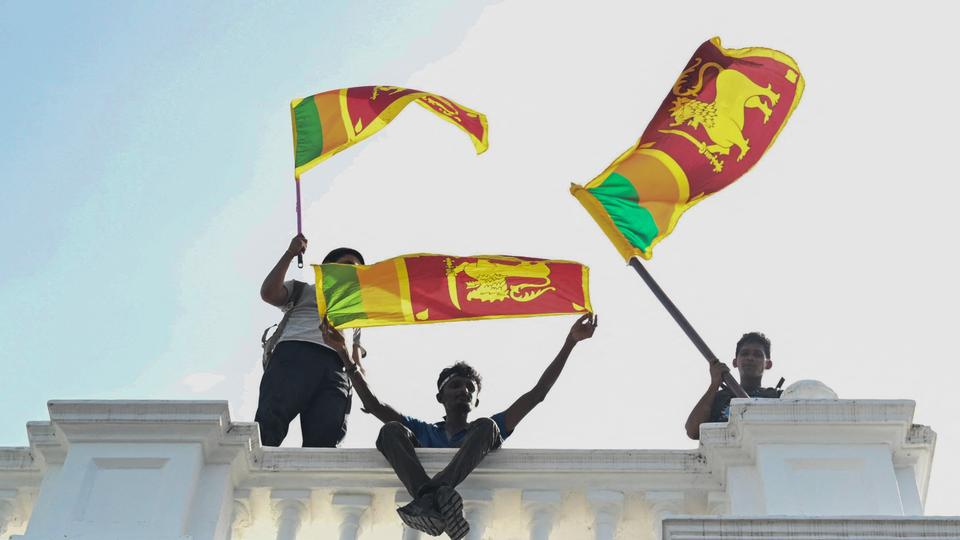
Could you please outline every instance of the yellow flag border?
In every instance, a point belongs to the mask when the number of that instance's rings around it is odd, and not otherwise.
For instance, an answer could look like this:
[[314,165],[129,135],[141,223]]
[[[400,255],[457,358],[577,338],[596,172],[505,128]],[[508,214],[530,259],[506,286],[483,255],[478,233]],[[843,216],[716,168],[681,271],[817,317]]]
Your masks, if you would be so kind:
[[[581,285],[584,301],[583,312],[557,312],[528,314],[490,315],[437,320],[417,320],[413,316],[409,285],[409,277],[406,270],[405,259],[410,258],[428,256],[432,257],[443,256],[452,256],[432,253],[415,253],[396,256],[390,259],[397,260],[398,278],[400,282],[401,300],[404,322],[397,322],[393,321],[385,323],[374,322],[368,319],[355,319],[334,328],[338,330],[349,328],[367,328],[371,327],[417,325],[485,320],[573,315],[582,315],[593,311],[589,287],[589,267],[581,262],[557,259],[537,259],[550,263],[574,264],[581,267]],[[322,289],[322,273],[321,264],[310,264],[314,268],[315,280],[320,281],[321,286],[315,286],[318,310],[322,321],[325,317],[326,304]],[[471,255],[457,258],[494,258],[504,260],[525,260],[519,257],[499,255]]]
[[[699,196],[690,201],[689,184],[685,172],[673,158],[664,152],[658,150],[642,148],[642,134],[635,144],[617,158],[601,173],[582,186],[571,182],[570,192],[580,202],[627,263],[631,257],[638,256],[649,261],[653,255],[653,248],[672,233],[681,216],[688,210],[711,195]],[[587,189],[599,185],[626,159],[635,153],[643,152],[657,159],[670,170],[678,184],[679,193],[686,193],[686,201],[677,203],[667,230],[658,234],[645,251],[633,246],[620,232],[605,209]],[[787,124],[793,112],[799,104],[805,87],[805,81],[796,61],[787,54],[777,50],[761,47],[751,47],[735,49],[724,48],[719,37],[715,36],[708,41],[724,55],[733,58],[763,57],[772,59],[787,66],[796,73],[797,78],[794,98],[782,123],[764,150],[763,156],[772,147],[780,133]],[[745,175],[753,166],[741,175]]]
[[[341,88],[339,92],[341,119],[346,130],[348,138],[346,142],[294,169],[295,179],[299,180],[300,176],[327,159],[347,148],[373,135],[382,129],[398,115],[406,106],[415,101],[438,117],[456,126],[462,131],[468,135],[478,155],[488,150],[488,123],[486,115],[472,109],[465,107],[454,101],[434,93],[423,91],[417,91],[400,98],[386,108],[367,126],[358,135],[350,120],[347,103],[347,88]],[[434,110],[420,100],[427,95],[452,102],[463,110],[477,115],[483,127],[483,138],[479,139],[450,118]],[[294,108],[306,98],[298,98],[291,101],[290,107],[293,132],[294,148],[296,148],[297,136]]]

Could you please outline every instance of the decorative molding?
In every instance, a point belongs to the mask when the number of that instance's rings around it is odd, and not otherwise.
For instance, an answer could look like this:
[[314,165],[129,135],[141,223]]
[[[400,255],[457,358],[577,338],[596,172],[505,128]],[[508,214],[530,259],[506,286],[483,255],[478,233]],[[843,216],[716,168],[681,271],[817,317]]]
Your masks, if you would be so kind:
[[355,540],[360,536],[361,526],[361,521],[365,514],[369,514],[368,509],[372,506],[373,500],[372,494],[367,493],[337,492],[333,495],[332,504],[333,508],[338,511],[340,518],[339,530],[340,540]]
[[234,531],[242,531],[248,528],[252,522],[251,499],[251,494],[250,490],[234,490],[232,507],[231,528]]
[[547,490],[522,490],[521,501],[529,516],[529,531],[531,540],[548,540],[554,527],[556,513],[560,505],[562,497],[560,492]]
[[613,540],[623,511],[625,497],[622,492],[609,490],[591,490],[586,493],[587,501],[593,513],[592,527],[594,531],[595,540]]
[[781,400],[775,399],[735,399],[731,402],[731,418],[741,418],[746,422],[756,423],[763,422],[781,423],[786,422],[813,423],[859,423],[887,423],[912,423],[916,403],[911,400],[836,400],[814,399]]
[[[482,471],[490,473],[545,472],[561,472],[617,473],[628,472],[661,473],[703,473],[707,471],[704,456],[697,451],[675,450],[551,450],[503,449],[489,454],[480,467]],[[342,471],[393,472],[377,449],[354,449],[348,450],[311,448],[307,449],[265,448],[262,452],[262,459],[254,469],[261,471],[326,472]],[[456,449],[418,449],[417,453],[426,470],[436,472],[447,466]]]
[[33,455],[46,463],[62,463],[66,457],[67,445],[66,441],[59,437],[56,430],[51,422],[41,421],[32,421],[27,423],[27,430],[28,438]]
[[311,494],[310,490],[290,489],[277,489],[271,491],[270,496],[272,507],[277,525],[277,540],[295,540],[304,522],[310,517],[310,500]]
[[227,401],[104,400],[55,401],[47,402],[51,422],[28,422],[28,434],[31,445],[50,463],[63,463],[69,444],[88,442],[172,442],[179,443],[192,442],[201,443],[206,463],[230,463],[241,453],[250,461],[255,457],[254,449],[259,449],[258,426],[254,423],[231,423]]
[[[699,450],[626,450],[504,449],[491,453],[459,489],[472,522],[471,540],[491,534],[521,538],[530,531],[536,539],[548,536],[612,538],[617,529],[621,536],[655,538],[663,531],[659,518],[680,514],[762,514],[774,493],[759,482],[765,477],[776,486],[777,469],[768,467],[788,451],[824,446],[829,454],[842,447],[848,460],[868,455],[884,466],[871,468],[868,474],[884,473],[892,460],[896,482],[887,482],[913,513],[923,512],[917,499],[925,494],[937,436],[930,427],[913,424],[913,401],[843,400],[734,400],[729,424],[704,424]],[[44,493],[30,526],[39,525],[60,507],[55,494],[74,489],[74,480],[65,483],[62,465],[68,453],[86,461],[160,459],[168,449],[189,453],[200,476],[189,476],[203,485],[203,494],[232,487],[219,510],[222,528],[255,537],[280,525],[273,518],[286,512],[285,538],[295,537],[298,531],[329,531],[339,525],[342,538],[356,538],[363,523],[363,537],[401,536],[391,502],[403,503],[407,496],[389,465],[376,449],[261,448],[256,423],[232,423],[225,401],[54,401],[49,404],[51,421],[27,424],[30,448],[0,448],[0,511],[11,524],[11,508],[16,509],[21,529],[28,523],[42,482]],[[776,518],[739,520],[748,527],[774,526],[781,521],[829,532],[834,520]],[[417,452],[430,475],[446,466],[456,449],[422,449]],[[920,531],[940,525],[900,518],[882,521],[890,526]],[[728,527],[718,538],[739,538]],[[701,517],[704,524],[726,519]],[[852,517],[857,523],[878,521]],[[67,466],[83,467],[71,458]],[[913,492],[911,473],[918,481]]]
[[731,466],[754,466],[756,462],[756,450],[763,445],[813,445],[820,444],[853,446],[860,445],[883,445],[889,449],[893,463],[898,467],[912,467],[921,499],[925,500],[936,439],[935,433],[929,427],[913,425],[915,402],[908,400],[760,399],[735,399],[731,401],[730,421],[726,423],[709,423],[701,426],[700,449],[706,458],[714,480],[725,486],[727,482],[726,473]]
[[42,481],[44,472],[42,458],[36,460],[30,448],[0,448],[0,491],[9,490],[37,489]]
[[466,540],[478,540],[482,539],[490,522],[492,515],[492,511],[493,491],[486,489],[462,489],[458,490],[462,497],[465,517],[470,525],[470,530],[465,539]]
[[911,446],[931,446],[935,445],[937,439],[937,435],[931,427],[924,425],[912,424],[906,438],[905,444]]
[[0,472],[6,473],[11,472],[40,472],[39,464],[35,461],[29,447],[14,447],[12,448],[0,448]]
[[723,518],[671,517],[664,520],[662,526],[663,540],[807,540],[811,539],[828,540],[854,538],[858,540],[895,540],[899,539],[954,540],[960,537],[960,517],[942,517],[888,518],[884,517],[800,518],[769,517],[763,518]]

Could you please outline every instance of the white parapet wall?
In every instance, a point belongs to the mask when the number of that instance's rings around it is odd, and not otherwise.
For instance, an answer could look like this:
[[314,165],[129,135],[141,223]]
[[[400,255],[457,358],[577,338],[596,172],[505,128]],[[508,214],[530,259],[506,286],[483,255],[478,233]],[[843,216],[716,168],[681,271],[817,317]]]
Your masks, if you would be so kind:
[[[704,424],[699,448],[688,450],[530,450],[505,448],[490,455],[460,488],[471,525],[470,539],[578,539],[739,538],[742,531],[761,531],[749,538],[777,538],[776,530],[807,531],[809,539],[839,523],[859,523],[877,530],[952,530],[960,521],[944,518],[934,522],[922,517],[935,441],[933,430],[913,424],[913,401],[797,400],[734,400],[729,424]],[[187,540],[328,538],[414,540],[419,533],[403,529],[394,509],[409,498],[384,460],[375,449],[296,449],[260,448],[257,424],[231,422],[226,402],[114,401],[56,401],[49,403],[50,421],[28,423],[29,448],[0,448],[0,537],[28,540]],[[451,450],[423,450],[419,453],[429,473],[440,470],[450,458]]]

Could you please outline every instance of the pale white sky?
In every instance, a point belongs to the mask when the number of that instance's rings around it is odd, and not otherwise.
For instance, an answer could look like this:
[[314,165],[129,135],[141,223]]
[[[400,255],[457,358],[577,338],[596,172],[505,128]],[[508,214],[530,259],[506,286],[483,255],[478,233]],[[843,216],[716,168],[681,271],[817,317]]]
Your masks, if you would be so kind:
[[[695,445],[684,436],[682,422],[708,382],[706,364],[565,188],[591,179],[636,139],[694,49],[715,33],[730,47],[761,45],[781,49],[796,58],[807,79],[807,91],[793,118],[767,156],[741,181],[689,212],[647,265],[722,359],[732,357],[734,343],[744,331],[762,330],[772,338],[774,367],[768,381],[819,378],[845,398],[906,398],[918,401],[916,422],[933,425],[940,437],[930,494],[930,513],[955,513],[960,464],[943,457],[956,454],[960,432],[950,380],[959,373],[950,328],[955,321],[957,258],[951,244],[958,222],[951,208],[958,191],[948,143],[950,124],[943,94],[959,80],[951,65],[952,32],[944,20],[918,5],[888,9],[837,5],[834,10],[782,12],[769,3],[618,5],[589,3],[578,9],[531,1],[502,3],[487,8],[453,53],[424,66],[403,84],[442,93],[490,116],[489,153],[475,158],[465,137],[425,113],[411,110],[364,147],[342,157],[345,169],[335,175],[319,169],[303,185],[330,183],[329,190],[305,207],[314,260],[334,244],[353,244],[374,260],[405,252],[503,253],[579,260],[591,266],[593,302],[602,322],[594,339],[579,346],[551,395],[518,429],[508,446],[579,448],[683,448]],[[461,358],[477,366],[485,376],[480,413],[495,413],[532,385],[559,347],[571,319],[555,318],[368,330],[370,383],[382,398],[408,414],[435,419],[441,411],[433,399],[436,371]],[[375,419],[354,414],[346,446],[369,446],[378,428]]]
[[[372,261],[410,252],[496,253],[576,260],[591,266],[592,300],[601,320],[595,338],[578,346],[548,399],[521,424],[506,446],[516,448],[690,448],[682,422],[708,383],[707,364],[567,190],[570,182],[586,183],[635,141],[696,47],[715,34],[729,47],[767,46],[795,57],[807,81],[805,96],[775,145],[748,175],[687,213],[647,266],[719,356],[729,361],[737,338],[745,331],[762,330],[773,340],[773,368],[765,382],[819,378],[844,398],[916,399],[916,422],[930,425],[939,433],[927,514],[958,514],[960,431],[953,380],[960,374],[954,342],[960,266],[954,245],[958,222],[953,128],[960,119],[951,95],[959,80],[953,60],[955,20],[947,3],[830,3],[829,8],[759,2],[584,3],[514,0],[439,20],[435,31],[410,34],[410,51],[393,65],[381,56],[375,33],[355,38],[360,60],[317,82],[305,76],[283,85],[290,98],[339,86],[386,83],[433,91],[489,115],[490,151],[478,158],[464,134],[414,106],[376,136],[321,165],[303,177],[307,262],[316,262],[332,247],[351,244]],[[280,315],[257,299],[258,284],[295,232],[289,114],[283,101],[260,115],[254,168],[190,243],[177,265],[177,311],[164,348],[144,352],[151,363],[114,390],[99,391],[97,398],[163,397],[229,399],[234,420],[252,421],[260,377],[258,333]],[[485,377],[479,414],[495,414],[532,385],[559,348],[573,316],[365,330],[370,385],[382,398],[406,414],[434,420],[443,412],[433,399],[438,370],[460,359],[474,364]],[[380,425],[355,403],[345,447],[371,447]],[[176,365],[176,385],[156,388]],[[296,428],[284,445],[300,445]],[[293,268],[287,276],[313,279]],[[225,287],[217,276],[245,290]]]

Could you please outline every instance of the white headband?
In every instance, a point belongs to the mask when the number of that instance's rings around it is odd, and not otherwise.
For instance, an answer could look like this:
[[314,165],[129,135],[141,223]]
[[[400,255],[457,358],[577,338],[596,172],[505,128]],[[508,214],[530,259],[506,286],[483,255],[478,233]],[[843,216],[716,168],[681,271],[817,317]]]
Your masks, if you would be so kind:
[[[438,392],[442,391],[443,387],[454,377],[457,376],[463,376],[463,375],[456,373],[452,373],[454,374],[449,375],[439,384],[438,388]],[[466,377],[464,378],[468,378],[470,377]]]

